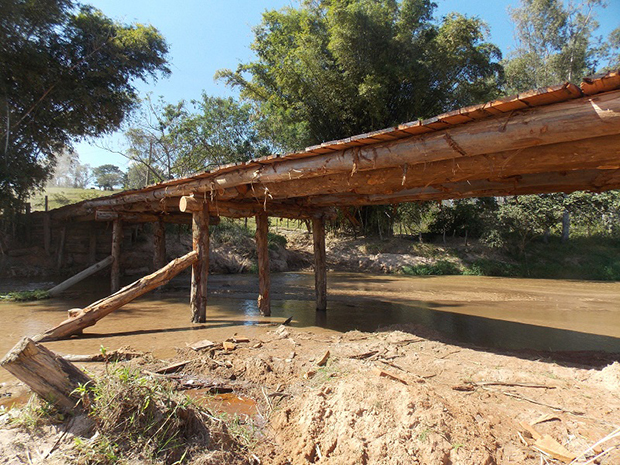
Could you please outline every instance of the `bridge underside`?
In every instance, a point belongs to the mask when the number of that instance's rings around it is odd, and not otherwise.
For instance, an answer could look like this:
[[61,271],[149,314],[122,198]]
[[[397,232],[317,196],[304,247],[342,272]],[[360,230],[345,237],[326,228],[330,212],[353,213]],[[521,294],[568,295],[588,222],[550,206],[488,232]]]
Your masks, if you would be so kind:
[[[269,216],[313,220],[318,309],[325,309],[326,299],[324,220],[343,207],[473,197],[500,196],[585,190],[596,192],[620,188],[620,73],[613,73],[585,80],[579,87],[568,83],[450,112],[424,121],[418,121],[309,148],[302,152],[264,158],[227,166],[208,172],[61,208],[48,213],[51,221],[96,221],[157,222],[160,236],[165,222],[192,223],[194,232],[194,247],[200,258],[193,266],[192,304],[196,321],[204,321],[208,262],[208,228],[219,217],[256,217],[260,283],[259,307],[264,314],[269,314],[269,267],[266,237]],[[112,274],[119,274],[118,265]]]

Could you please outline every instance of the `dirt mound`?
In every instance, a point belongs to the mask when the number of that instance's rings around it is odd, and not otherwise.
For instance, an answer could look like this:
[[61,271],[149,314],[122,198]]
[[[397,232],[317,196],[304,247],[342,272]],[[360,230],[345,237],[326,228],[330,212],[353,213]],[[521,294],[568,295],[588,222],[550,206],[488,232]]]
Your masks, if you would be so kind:
[[[615,430],[620,421],[619,363],[613,363],[599,370],[587,365],[533,359],[530,354],[499,354],[440,341],[427,334],[423,337],[412,327],[376,333],[351,332],[332,336],[281,326],[250,340],[236,333],[225,343],[203,341],[195,348],[179,348],[177,360],[132,362],[146,377],[158,370],[167,380],[197,399],[204,396],[212,417],[219,415],[207,393],[231,392],[256,406],[254,413],[228,417],[236,431],[232,438],[245,437],[241,461],[274,465],[315,463],[328,464],[520,464],[559,463],[576,456],[580,464],[602,453],[596,463],[607,465],[620,463],[620,437],[609,438],[591,451],[589,447]],[[180,360],[178,372],[159,369]],[[201,463],[197,457],[190,463]]]

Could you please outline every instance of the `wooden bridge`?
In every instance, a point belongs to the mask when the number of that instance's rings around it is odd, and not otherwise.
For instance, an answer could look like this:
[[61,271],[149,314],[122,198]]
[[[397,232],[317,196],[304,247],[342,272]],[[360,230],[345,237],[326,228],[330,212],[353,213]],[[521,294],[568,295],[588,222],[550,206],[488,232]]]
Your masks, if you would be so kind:
[[[337,209],[352,206],[489,196],[499,196],[584,190],[595,192],[620,188],[620,73],[612,73],[584,80],[579,87],[570,83],[526,92],[515,96],[465,108],[431,118],[308,148],[301,152],[263,158],[221,167],[215,170],[65,207],[49,212],[47,223],[73,221],[105,221],[113,223],[112,254],[112,291],[119,289],[120,238],[122,222],[156,222],[154,238],[157,268],[165,267],[165,222],[192,223],[194,252],[182,265],[192,267],[191,303],[194,322],[205,322],[209,245],[209,224],[217,222],[219,217],[256,217],[256,235],[259,265],[259,307],[262,314],[270,315],[269,264],[267,237],[269,216],[312,220],[314,241],[317,310],[326,310],[326,268],[324,223]],[[68,319],[83,318],[86,309]]]

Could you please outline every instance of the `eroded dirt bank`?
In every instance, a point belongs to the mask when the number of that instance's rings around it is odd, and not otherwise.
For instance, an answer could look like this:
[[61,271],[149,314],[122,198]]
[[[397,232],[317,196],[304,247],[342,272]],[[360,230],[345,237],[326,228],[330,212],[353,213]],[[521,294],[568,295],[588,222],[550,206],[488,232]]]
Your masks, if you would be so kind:
[[[145,356],[129,363],[145,376],[173,380],[175,386],[198,398],[210,390],[233,389],[235,394],[256,403],[256,409],[238,417],[251,436],[235,458],[239,463],[292,464],[318,463],[329,464],[533,464],[562,462],[540,452],[533,435],[549,435],[550,444],[560,443],[583,464],[598,454],[608,452],[593,463],[620,464],[620,438],[608,440],[582,456],[578,455],[620,426],[620,366],[611,355],[570,354],[550,360],[545,354],[497,353],[441,341],[437,335],[415,326],[392,327],[376,333],[350,332],[338,335],[319,334],[282,326],[248,339],[239,331],[224,348],[218,340],[198,350],[182,347],[174,359],[162,361]],[[61,463],[76,459],[74,434],[81,434],[85,442],[96,433],[92,428],[62,435],[67,423],[38,430],[44,437],[29,436],[10,426],[11,413],[1,416],[0,463],[38,463],[58,443],[45,460]],[[188,362],[179,371],[165,375],[152,375],[157,369],[178,361]],[[193,463],[223,463],[194,456]],[[215,413],[219,408],[207,399],[207,407]],[[147,461],[135,451],[130,459]],[[102,363],[89,370],[103,371]]]

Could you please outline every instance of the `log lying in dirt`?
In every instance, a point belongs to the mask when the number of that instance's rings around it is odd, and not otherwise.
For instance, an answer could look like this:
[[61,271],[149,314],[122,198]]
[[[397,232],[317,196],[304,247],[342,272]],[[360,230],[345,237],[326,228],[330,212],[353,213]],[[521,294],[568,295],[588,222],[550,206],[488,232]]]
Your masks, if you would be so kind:
[[84,385],[92,381],[89,377],[74,365],[28,338],[24,338],[0,361],[0,365],[31,388],[36,393],[46,400],[53,403],[63,411],[74,411],[81,397],[74,392],[80,385]]
[[74,312],[70,317],[55,327],[32,338],[36,342],[54,340],[67,337],[71,335],[80,333],[84,328],[95,325],[102,318],[140,296],[168,282],[181,271],[196,262],[198,255],[193,251],[174,260],[161,269],[132,283],[113,294],[92,304],[78,312]]
[[81,281],[87,277],[108,266],[113,262],[113,256],[109,256],[101,261],[87,268],[49,290],[48,293],[52,296],[56,296],[65,290]]

